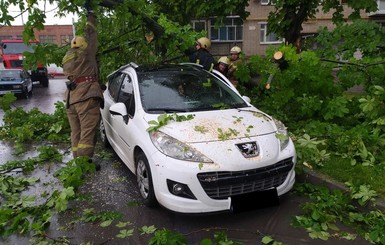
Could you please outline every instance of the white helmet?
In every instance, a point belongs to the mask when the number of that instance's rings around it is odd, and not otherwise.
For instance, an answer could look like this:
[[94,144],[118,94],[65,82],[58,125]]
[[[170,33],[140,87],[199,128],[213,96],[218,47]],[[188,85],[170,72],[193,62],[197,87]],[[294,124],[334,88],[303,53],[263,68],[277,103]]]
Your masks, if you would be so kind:
[[241,53],[241,48],[237,46],[235,46],[231,48],[230,52],[231,54],[236,53],[237,54]]
[[197,42],[200,46],[200,47],[208,50],[209,48],[210,50],[211,44],[210,38],[209,40],[207,37],[206,37],[202,37],[198,39]]
[[218,63],[224,63],[225,65],[229,65],[230,63],[230,61],[228,57],[224,56],[222,56],[218,61]]

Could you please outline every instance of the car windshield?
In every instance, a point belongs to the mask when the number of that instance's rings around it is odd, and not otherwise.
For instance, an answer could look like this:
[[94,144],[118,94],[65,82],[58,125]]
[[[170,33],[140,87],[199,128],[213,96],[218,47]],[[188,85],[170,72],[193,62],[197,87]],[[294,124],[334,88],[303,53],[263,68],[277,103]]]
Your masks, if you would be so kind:
[[36,43],[30,43],[29,47],[25,44],[21,42],[19,43],[14,43],[8,42],[3,44],[3,53],[6,54],[21,54],[26,51],[31,53],[35,52],[33,50],[33,46],[36,46]]
[[248,106],[240,96],[215,76],[208,72],[197,69],[185,69],[181,68],[178,70],[159,70],[142,72],[138,72],[139,85],[142,104],[145,111],[149,113],[191,112],[195,111],[212,110],[246,107]]
[[2,81],[8,80],[12,80],[19,79],[20,77],[20,71],[16,70],[10,70],[4,69],[6,70],[0,70],[0,77]]

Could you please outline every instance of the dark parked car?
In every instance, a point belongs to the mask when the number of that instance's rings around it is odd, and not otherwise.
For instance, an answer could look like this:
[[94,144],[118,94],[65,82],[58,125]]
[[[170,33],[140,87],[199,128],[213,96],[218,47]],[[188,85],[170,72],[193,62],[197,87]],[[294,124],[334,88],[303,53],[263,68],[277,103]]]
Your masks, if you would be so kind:
[[5,93],[10,92],[14,93],[16,95],[21,96],[25,98],[28,98],[32,93],[33,87],[33,83],[31,79],[29,74],[25,71],[21,69],[0,69],[0,95],[4,95]]

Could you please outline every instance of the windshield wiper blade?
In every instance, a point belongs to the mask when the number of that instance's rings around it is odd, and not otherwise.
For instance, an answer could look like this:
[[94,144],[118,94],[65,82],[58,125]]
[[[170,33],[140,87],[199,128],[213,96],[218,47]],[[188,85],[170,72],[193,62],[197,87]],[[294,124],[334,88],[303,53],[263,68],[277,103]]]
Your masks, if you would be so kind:
[[168,113],[179,112],[188,112],[190,111],[186,109],[170,108],[147,108],[146,111],[151,112],[157,112],[159,111]]

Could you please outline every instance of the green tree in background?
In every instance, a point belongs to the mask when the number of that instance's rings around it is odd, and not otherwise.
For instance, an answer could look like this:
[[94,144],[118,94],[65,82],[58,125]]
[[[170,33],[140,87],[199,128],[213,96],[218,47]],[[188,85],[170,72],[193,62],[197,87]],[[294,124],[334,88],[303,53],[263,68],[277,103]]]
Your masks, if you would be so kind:
[[[373,12],[377,10],[377,0],[349,0],[345,1],[337,0],[325,0],[321,1],[317,0],[274,0],[275,6],[275,11],[270,13],[268,23],[269,31],[275,33],[279,36],[285,39],[288,44],[292,44],[299,49],[300,45],[299,43],[301,38],[302,24],[306,21],[313,19],[318,12],[328,13],[329,12],[333,13],[332,20],[334,24],[338,25],[344,22],[345,18],[351,19],[351,20],[360,18],[360,11],[363,10],[366,12]],[[351,8],[353,12],[348,16],[344,16],[344,12],[347,8]]]

